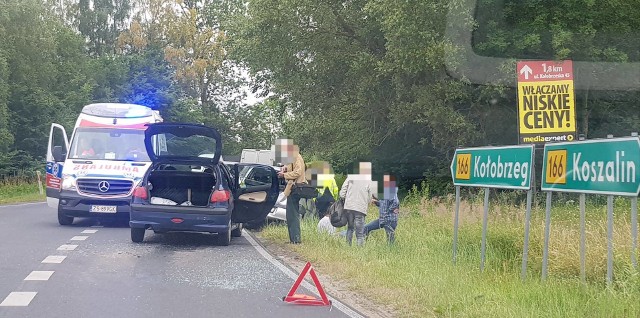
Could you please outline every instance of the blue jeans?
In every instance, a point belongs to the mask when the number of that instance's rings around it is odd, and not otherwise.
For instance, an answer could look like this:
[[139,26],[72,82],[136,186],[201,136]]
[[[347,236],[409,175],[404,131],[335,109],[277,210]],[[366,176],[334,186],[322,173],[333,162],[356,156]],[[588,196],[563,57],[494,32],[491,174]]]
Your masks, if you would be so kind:
[[384,229],[386,233],[388,243],[390,244],[394,243],[395,239],[395,230],[397,226],[397,221],[392,221],[381,225],[379,219],[377,219],[365,225],[364,231],[366,236],[368,237],[369,233],[369,232],[383,228],[385,228]]

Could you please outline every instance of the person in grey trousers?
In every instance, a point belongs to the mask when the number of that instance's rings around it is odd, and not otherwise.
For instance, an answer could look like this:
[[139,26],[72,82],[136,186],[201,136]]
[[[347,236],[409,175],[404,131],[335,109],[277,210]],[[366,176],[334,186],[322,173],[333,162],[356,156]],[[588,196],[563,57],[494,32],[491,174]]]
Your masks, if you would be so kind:
[[[345,200],[344,206],[344,210],[347,215],[347,226],[346,241],[351,246],[354,230],[356,234],[357,246],[364,246],[365,236],[364,230],[365,220],[369,206],[372,202],[373,194],[378,192],[375,183],[371,180],[370,171],[369,174],[349,175],[343,184],[339,196]],[[363,170],[361,162],[361,174]]]

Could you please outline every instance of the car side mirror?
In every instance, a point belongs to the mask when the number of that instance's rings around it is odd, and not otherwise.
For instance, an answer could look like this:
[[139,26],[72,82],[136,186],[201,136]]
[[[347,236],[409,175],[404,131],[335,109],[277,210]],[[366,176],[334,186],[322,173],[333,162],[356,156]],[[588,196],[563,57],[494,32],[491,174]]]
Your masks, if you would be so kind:
[[53,157],[55,162],[61,162],[65,160],[66,154],[63,153],[63,151],[62,146],[54,146],[52,152]]

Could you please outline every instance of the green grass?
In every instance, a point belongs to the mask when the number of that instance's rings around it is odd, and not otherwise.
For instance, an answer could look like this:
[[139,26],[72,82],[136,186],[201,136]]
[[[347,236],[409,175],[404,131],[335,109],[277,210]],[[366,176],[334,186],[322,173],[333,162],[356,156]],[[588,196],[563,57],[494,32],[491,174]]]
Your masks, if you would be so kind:
[[0,204],[9,204],[14,203],[29,202],[42,201],[46,199],[46,197],[43,193],[42,196],[39,192],[37,183],[26,182],[20,181],[14,181],[10,182],[6,181],[4,182],[0,182]]
[[[631,241],[628,200],[617,200],[614,237],[615,259],[615,284],[610,288],[606,288],[606,208],[599,206],[589,206],[587,216],[587,284],[583,285],[579,278],[579,216],[577,204],[563,204],[553,208],[549,258],[549,275],[546,283],[540,281],[542,261],[544,222],[544,210],[535,210],[532,217],[527,281],[522,282],[520,276],[524,230],[524,208],[501,205],[491,210],[488,228],[487,253],[484,274],[479,271],[482,216],[482,204],[462,204],[459,237],[457,266],[452,264],[453,210],[451,202],[424,201],[403,207],[397,233],[396,246],[387,246],[383,230],[372,233],[364,248],[348,247],[343,239],[316,233],[316,220],[303,220],[303,245],[286,245],[312,263],[317,271],[348,282],[350,287],[377,302],[391,305],[404,317],[640,317],[640,277],[630,264]],[[287,241],[286,225],[270,225],[260,234],[266,239],[282,243]],[[367,221],[374,219],[375,215],[369,215]]]

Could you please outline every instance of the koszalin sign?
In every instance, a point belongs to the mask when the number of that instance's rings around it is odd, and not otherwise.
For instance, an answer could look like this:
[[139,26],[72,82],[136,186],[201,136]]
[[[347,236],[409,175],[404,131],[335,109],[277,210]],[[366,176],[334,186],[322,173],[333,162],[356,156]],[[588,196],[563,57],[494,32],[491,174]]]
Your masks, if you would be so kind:
[[603,139],[564,143],[546,144],[544,150],[544,158],[541,190],[546,191],[571,192],[628,196],[637,196],[640,190],[640,140],[636,136],[626,138]]
[[576,133],[576,124],[572,60],[558,62],[550,61],[522,61],[517,63],[518,87],[518,93],[519,143],[524,144],[539,144],[551,142],[574,141]]
[[531,175],[533,168],[533,157],[534,149],[532,145],[523,145],[521,146],[487,147],[457,149],[451,165],[451,171],[454,185],[459,186],[469,186],[512,189],[521,189],[526,190],[531,188]]

